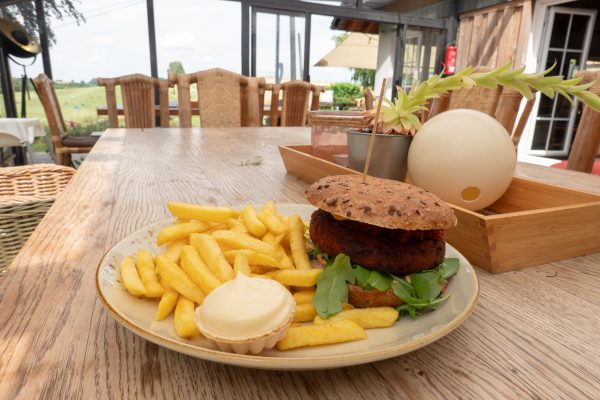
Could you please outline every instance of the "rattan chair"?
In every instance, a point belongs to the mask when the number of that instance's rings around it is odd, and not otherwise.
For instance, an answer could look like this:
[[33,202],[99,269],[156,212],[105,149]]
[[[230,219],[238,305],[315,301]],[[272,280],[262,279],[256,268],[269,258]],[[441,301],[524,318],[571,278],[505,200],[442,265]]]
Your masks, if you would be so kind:
[[[600,114],[589,107],[584,105],[583,110],[573,143],[570,150],[567,165],[567,169],[588,173],[592,172],[597,156],[600,145]],[[600,96],[600,72],[596,71],[582,71],[577,74],[583,77],[582,83],[585,83],[596,82],[589,90]]]
[[[320,94],[324,91],[324,87],[313,85],[304,81],[295,80],[286,82],[282,84],[271,84],[267,85],[267,90],[271,90],[270,122],[270,126],[305,126],[307,123],[307,117],[309,98],[312,92],[312,98],[310,102],[310,110],[315,111],[319,109],[319,102]],[[280,112],[279,108],[280,92],[282,105]]]
[[97,78],[98,86],[104,86],[106,91],[107,109],[110,128],[119,128],[116,94],[116,87],[120,85],[123,105],[123,112],[126,128],[149,128],[156,127],[155,88],[158,87],[159,91],[159,105],[160,127],[169,127],[169,101],[168,96],[169,82],[166,80],[161,80],[141,74],[134,74],[113,78]]
[[181,128],[188,128],[192,126],[191,120],[193,105],[191,98],[191,86],[195,84],[197,88],[200,119],[202,127],[226,127],[261,126],[261,111],[264,105],[265,78],[251,78],[221,69],[216,68],[188,74],[169,73],[169,82],[177,87],[179,114],[179,123]]
[[55,160],[58,164],[69,166],[71,163],[71,154],[82,153],[89,153],[99,137],[87,136],[72,136],[67,134],[67,130],[58,99],[56,95],[52,81],[45,74],[39,74],[33,81],[35,87],[45,112],[49,126],[53,145]]
[[0,169],[0,272],[8,266],[49,209],[56,197],[66,186],[75,172],[73,168],[57,165],[41,165],[36,165],[4,168]]
[[[471,109],[483,112],[493,117],[501,123],[511,135],[512,140],[516,147],[518,144],[529,116],[533,107],[535,100],[533,99],[527,101],[523,110],[519,118],[519,109],[523,96],[518,92],[514,90],[502,87],[492,89],[476,87],[471,89],[459,89],[452,92],[444,94],[430,103],[430,111],[423,119],[428,119],[444,111],[453,109],[462,108]],[[489,68],[477,67],[475,71],[482,72],[489,71]]]

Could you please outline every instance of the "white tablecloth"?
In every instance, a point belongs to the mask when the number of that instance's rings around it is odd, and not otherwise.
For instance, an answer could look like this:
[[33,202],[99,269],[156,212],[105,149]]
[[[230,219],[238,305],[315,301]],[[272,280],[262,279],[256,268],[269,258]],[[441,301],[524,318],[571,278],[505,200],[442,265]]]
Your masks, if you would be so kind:
[[38,118],[0,118],[0,132],[4,132],[12,135],[27,143],[32,144],[36,136],[37,137],[44,137],[46,134]]

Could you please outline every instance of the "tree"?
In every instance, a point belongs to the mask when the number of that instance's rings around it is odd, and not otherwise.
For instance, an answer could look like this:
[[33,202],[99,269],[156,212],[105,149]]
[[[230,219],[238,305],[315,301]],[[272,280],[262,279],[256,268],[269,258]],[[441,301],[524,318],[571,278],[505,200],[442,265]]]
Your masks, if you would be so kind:
[[[34,1],[24,1],[14,4],[1,7],[2,15],[6,19],[20,23],[29,33],[37,35],[39,30],[36,18],[35,4]],[[76,9],[74,0],[44,0],[44,7],[47,22],[52,17],[62,20],[67,17],[73,17],[77,24],[85,21],[84,15]],[[51,44],[55,44],[55,36],[51,26],[47,23],[47,31],[49,40]]]
[[176,73],[185,73],[184,67],[180,61],[173,61],[169,63],[168,72],[171,73],[171,72]]
[[[352,81],[360,83],[363,88],[374,87],[375,75],[376,71],[371,69],[355,68],[351,68],[353,72]],[[347,39],[350,35],[349,33],[341,33],[343,34],[334,35],[332,39],[334,40],[338,47],[343,41]]]

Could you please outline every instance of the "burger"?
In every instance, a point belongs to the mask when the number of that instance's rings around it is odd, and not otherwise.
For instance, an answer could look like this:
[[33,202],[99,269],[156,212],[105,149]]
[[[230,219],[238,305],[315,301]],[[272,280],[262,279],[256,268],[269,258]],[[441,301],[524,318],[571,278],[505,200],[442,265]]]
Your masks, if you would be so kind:
[[[394,279],[409,289],[410,298],[432,301],[418,297],[431,297],[431,293],[416,293],[410,285],[411,277],[424,271],[431,271],[443,264],[445,255],[444,229],[456,226],[456,218],[452,209],[448,204],[430,192],[415,186],[397,181],[368,177],[364,183],[362,175],[339,175],[326,177],[312,184],[305,193],[307,200],[318,208],[312,215],[310,221],[310,237],[316,251],[331,261],[339,255],[347,255],[357,279],[348,279],[347,301],[355,307],[400,306],[409,295],[397,297],[398,292],[405,293],[401,289],[393,290],[389,283]],[[450,271],[439,271],[436,284],[441,283],[440,291],[432,290],[439,296]]]

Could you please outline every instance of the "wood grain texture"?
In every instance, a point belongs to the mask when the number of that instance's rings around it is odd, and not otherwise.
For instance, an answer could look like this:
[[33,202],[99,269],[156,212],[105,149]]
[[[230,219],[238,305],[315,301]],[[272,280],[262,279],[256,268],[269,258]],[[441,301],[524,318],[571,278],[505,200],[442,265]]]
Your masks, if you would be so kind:
[[492,68],[497,68],[512,60],[512,68],[522,67],[525,57],[527,42],[527,37],[531,24],[531,0],[517,1],[506,2],[461,14],[457,37],[457,70],[459,71],[470,65],[477,65]]
[[[95,292],[94,279],[97,264],[106,250],[135,229],[166,216],[166,200],[221,204],[246,204],[272,199],[278,202],[304,202],[303,192],[307,184],[285,173],[276,145],[309,143],[308,128],[234,128],[228,129],[110,130],[104,135],[0,282],[0,399],[109,398],[331,399],[385,398],[432,399],[512,399],[595,398],[600,391],[600,350],[597,327],[600,323],[600,253],[495,276],[478,269],[482,294],[474,314],[454,332],[431,345],[407,355],[367,365],[323,371],[295,372],[259,371],[206,362],[161,348],[136,336],[117,324],[102,307]],[[575,186],[600,194],[599,179],[585,174],[519,164],[518,174]],[[265,162],[257,166],[240,166],[243,162],[260,155]]]

